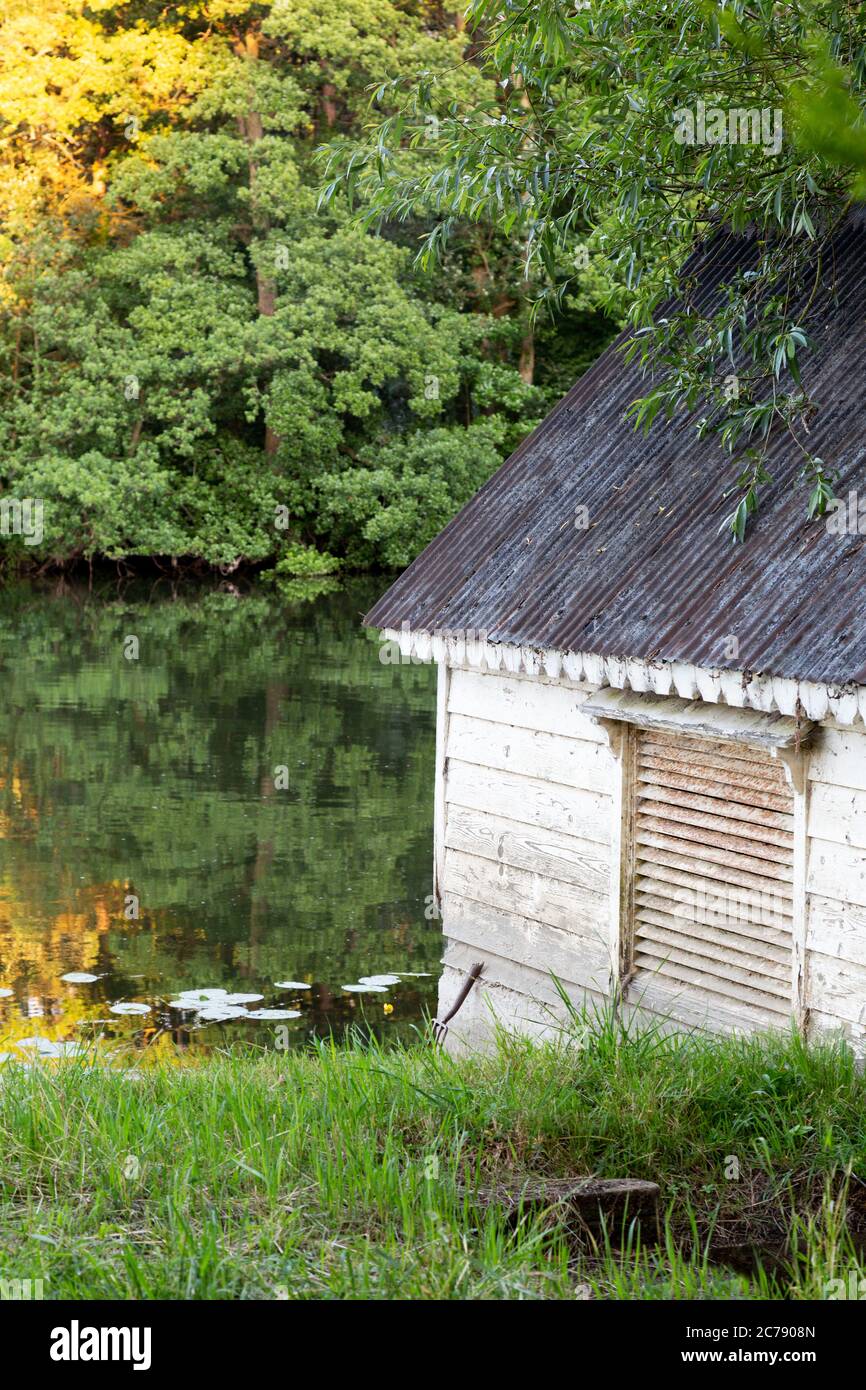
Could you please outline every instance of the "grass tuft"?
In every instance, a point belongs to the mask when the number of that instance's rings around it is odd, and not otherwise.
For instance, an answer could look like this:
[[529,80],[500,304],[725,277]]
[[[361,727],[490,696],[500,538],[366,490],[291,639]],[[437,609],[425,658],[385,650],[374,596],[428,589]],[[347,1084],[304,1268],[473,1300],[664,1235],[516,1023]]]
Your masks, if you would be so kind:
[[[51,1298],[736,1298],[827,1297],[835,1280],[863,1277],[860,1237],[866,1226],[866,1082],[844,1045],[807,1046],[795,1036],[723,1041],[625,1025],[602,1013],[573,1017],[554,1042],[501,1036],[490,1055],[458,1059],[422,1044],[388,1047],[357,1035],[344,1046],[322,1041],[304,1053],[214,1057],[199,1063],[111,1068],[76,1060],[0,1071],[0,1277],[40,1279]],[[636,1227],[590,1239],[560,1213],[523,1211],[515,1223],[501,1210],[480,1208],[465,1191],[493,1180],[588,1175],[650,1179],[661,1184],[665,1210],[661,1242],[652,1246]]]

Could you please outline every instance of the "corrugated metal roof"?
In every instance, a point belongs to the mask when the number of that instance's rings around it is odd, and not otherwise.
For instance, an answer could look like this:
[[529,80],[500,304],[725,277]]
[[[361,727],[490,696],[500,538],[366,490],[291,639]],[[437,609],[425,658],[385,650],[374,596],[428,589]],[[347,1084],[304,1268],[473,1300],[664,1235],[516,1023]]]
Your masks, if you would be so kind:
[[[800,451],[790,435],[779,434],[766,457],[774,482],[762,490],[761,509],[742,546],[718,531],[733,502],[722,497],[739,470],[714,440],[698,441],[692,416],[655,424],[644,438],[623,415],[630,403],[648,390],[647,380],[614,343],[504,465],[389,589],[364,620],[371,627],[425,631],[472,629],[485,632],[488,641],[759,672],[803,680],[866,683],[866,535],[830,535],[822,518],[808,523]],[[837,495],[859,490],[866,502],[866,432],[862,404],[866,379],[866,233],[861,218],[851,219],[824,258],[825,287],[809,327],[813,345],[803,361],[803,384],[819,407],[810,427],[808,447],[838,474]],[[755,254],[753,240],[724,235],[693,259],[688,270],[699,277],[698,304],[709,305],[727,280]],[[588,508],[589,529],[575,528],[576,507]],[[727,657],[729,635],[738,639],[738,656]]]

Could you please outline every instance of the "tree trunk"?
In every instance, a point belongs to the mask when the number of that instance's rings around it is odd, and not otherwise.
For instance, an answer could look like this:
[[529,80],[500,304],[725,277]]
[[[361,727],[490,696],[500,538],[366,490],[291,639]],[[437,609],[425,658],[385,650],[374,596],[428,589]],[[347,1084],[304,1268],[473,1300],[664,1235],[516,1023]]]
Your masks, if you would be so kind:
[[337,116],[336,91],[334,84],[328,82],[324,82],[322,89],[322,107],[326,125],[330,130],[335,124]]
[[524,383],[531,386],[534,380],[535,352],[534,333],[531,323],[527,323],[522,337],[519,364],[519,375]]

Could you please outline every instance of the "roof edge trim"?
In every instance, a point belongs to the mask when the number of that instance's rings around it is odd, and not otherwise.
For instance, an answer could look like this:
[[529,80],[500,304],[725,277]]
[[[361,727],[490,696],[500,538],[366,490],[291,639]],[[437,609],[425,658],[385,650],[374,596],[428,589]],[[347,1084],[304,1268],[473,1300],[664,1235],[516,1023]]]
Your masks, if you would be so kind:
[[807,719],[797,719],[777,713],[733,708],[726,705],[661,696],[647,692],[638,693],[603,687],[582,704],[581,713],[600,724],[630,724],[645,730],[700,738],[717,739],[757,745],[772,752],[797,748],[808,739],[814,724]]
[[[405,623],[400,630],[380,629],[381,641],[395,644],[401,658],[418,662],[443,662],[449,666],[569,681],[638,692],[650,692],[771,713],[817,722],[830,718],[847,727],[866,723],[866,686],[854,683],[832,684],[737,670],[710,669],[683,662],[612,657],[588,652],[571,652],[487,641],[485,632],[478,630],[412,630]],[[380,660],[387,659],[380,650]]]

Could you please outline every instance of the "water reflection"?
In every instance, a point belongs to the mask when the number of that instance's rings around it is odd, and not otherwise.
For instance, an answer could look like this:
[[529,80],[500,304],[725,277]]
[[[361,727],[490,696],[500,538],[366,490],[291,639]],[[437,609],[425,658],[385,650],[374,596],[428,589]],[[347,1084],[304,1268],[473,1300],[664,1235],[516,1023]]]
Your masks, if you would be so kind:
[[[428,667],[380,664],[377,641],[357,624],[381,583],[364,581],[307,602],[195,589],[7,590],[0,595],[0,987],[0,1042],[34,1035],[67,1040],[91,1033],[202,1048],[231,1037],[272,1046],[273,1019],[241,1019],[199,1027],[167,1004],[192,988],[263,996],[247,1008],[299,1012],[283,1024],[294,1044],[362,1017],[382,1033],[406,1032],[434,1002],[440,947],[439,924],[424,919],[431,863],[434,674]],[[345,992],[342,986],[388,972],[401,976],[386,992]],[[147,1016],[112,1014],[111,1004],[147,1003]],[[96,975],[93,981],[63,980],[69,973]]]

